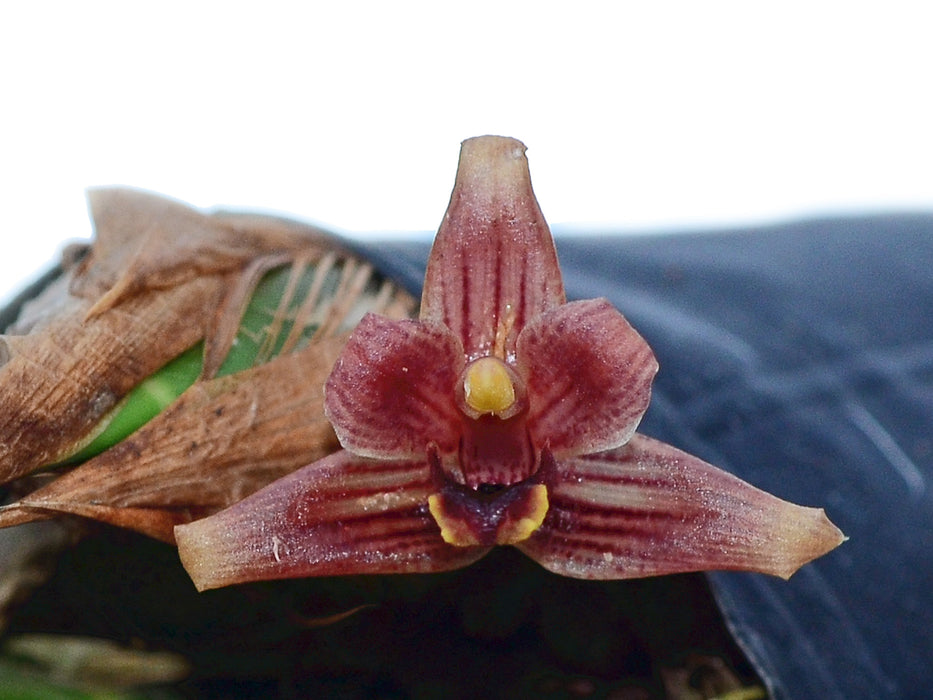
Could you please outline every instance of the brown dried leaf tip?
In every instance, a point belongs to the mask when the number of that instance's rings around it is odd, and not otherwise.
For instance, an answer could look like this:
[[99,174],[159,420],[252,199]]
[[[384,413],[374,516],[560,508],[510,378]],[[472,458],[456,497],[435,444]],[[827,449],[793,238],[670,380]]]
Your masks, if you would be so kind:
[[[323,411],[323,384],[349,332],[366,311],[375,310],[398,319],[410,315],[415,302],[318,229],[269,217],[222,214],[206,215],[171,200],[129,189],[92,190],[88,198],[97,236],[82,258],[29,307],[0,341],[5,359],[0,369],[0,483],[16,481],[11,491],[27,494],[0,510],[0,527],[65,513],[89,517],[172,541],[174,525],[215,512],[293,470],[333,452],[338,445]],[[94,450],[99,435],[128,420],[143,424],[124,438]],[[149,421],[134,414],[156,413]]]
[[555,573],[581,578],[614,579],[713,569],[753,570],[784,577],[842,543],[843,535],[820,510],[786,503],[689,454],[635,432],[648,405],[657,363],[647,343],[604,298],[567,303],[552,238],[533,194],[524,146],[511,138],[483,137],[464,141],[454,190],[428,262],[419,320],[399,320],[368,313],[353,332],[325,386],[325,409],[344,449],[291,474],[216,515],[175,529],[180,555],[199,590],[252,580],[324,575],[442,571],[470,564],[496,545],[513,545]]

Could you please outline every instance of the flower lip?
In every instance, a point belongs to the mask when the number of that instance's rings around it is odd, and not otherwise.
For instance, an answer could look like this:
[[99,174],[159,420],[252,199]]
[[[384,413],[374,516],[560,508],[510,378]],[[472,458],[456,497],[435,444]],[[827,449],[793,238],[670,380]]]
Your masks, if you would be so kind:
[[547,487],[535,479],[508,487],[475,490],[449,482],[444,483],[440,491],[430,496],[428,500],[429,511],[440,529],[441,535],[446,543],[459,547],[484,546],[516,544],[529,538],[542,524],[547,514],[549,505]]

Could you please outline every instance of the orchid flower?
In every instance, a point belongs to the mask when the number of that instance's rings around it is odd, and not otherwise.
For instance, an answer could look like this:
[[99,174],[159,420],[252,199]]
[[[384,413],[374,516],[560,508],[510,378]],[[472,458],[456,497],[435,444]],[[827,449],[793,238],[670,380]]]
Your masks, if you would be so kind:
[[523,144],[500,136],[465,140],[452,197],[428,261],[419,320],[392,320],[369,313],[350,337],[325,386],[325,410],[344,449],[282,478],[224,511],[174,530],[181,559],[200,590],[251,580],[368,573],[436,572],[469,565],[497,545],[513,545],[551,571],[578,578],[615,579],[714,569],[750,570],[788,577],[800,566],[836,547],[844,538],[821,510],[786,503],[678,449],[634,432],[648,406],[657,363],[647,343],[606,299],[566,302],[553,240],[533,194]]

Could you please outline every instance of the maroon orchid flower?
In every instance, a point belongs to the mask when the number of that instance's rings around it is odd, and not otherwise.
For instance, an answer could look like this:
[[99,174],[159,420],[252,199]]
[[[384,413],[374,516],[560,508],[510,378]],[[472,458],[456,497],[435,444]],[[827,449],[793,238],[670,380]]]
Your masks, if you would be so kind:
[[464,142],[454,191],[429,259],[419,320],[397,321],[367,314],[351,336],[326,385],[326,410],[344,449],[282,479],[224,511],[175,530],[181,558],[200,590],[251,580],[363,573],[435,572],[466,566],[497,545],[514,545],[552,572],[581,578],[614,579],[713,569],[751,570],[787,577],[803,564],[837,546],[844,537],[821,510],[789,504],[675,448],[634,433],[649,403],[651,383],[658,367],[650,347],[605,299],[566,303],[553,240],[533,194],[523,145],[511,138],[481,137]]

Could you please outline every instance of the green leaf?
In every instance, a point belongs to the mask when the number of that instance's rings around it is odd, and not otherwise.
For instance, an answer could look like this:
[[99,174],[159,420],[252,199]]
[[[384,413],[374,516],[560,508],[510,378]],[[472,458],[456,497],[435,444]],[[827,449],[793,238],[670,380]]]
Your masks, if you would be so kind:
[[[288,290],[292,267],[287,265],[269,271],[259,282],[241,319],[239,331],[216,376],[232,374],[263,363],[280,354],[293,327],[300,307],[311,292],[317,269],[315,265],[305,267],[293,288]],[[92,438],[59,464],[81,463],[116,445],[160,413],[173,402],[199,378],[203,365],[203,343],[198,343],[137,385],[99,425]],[[339,284],[340,268],[336,267],[328,271],[316,296],[320,299],[332,299]],[[313,313],[298,334],[297,342],[290,350],[299,349],[305,345],[321,324]]]

